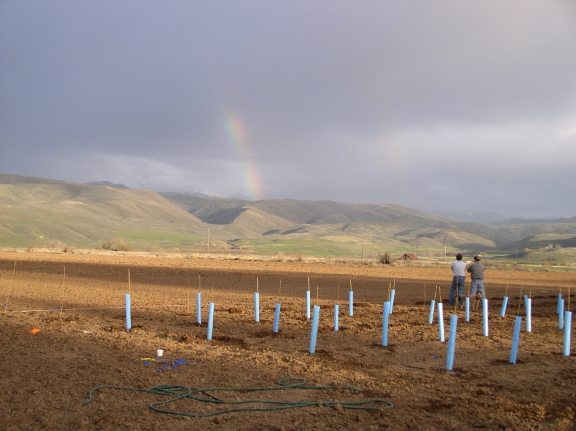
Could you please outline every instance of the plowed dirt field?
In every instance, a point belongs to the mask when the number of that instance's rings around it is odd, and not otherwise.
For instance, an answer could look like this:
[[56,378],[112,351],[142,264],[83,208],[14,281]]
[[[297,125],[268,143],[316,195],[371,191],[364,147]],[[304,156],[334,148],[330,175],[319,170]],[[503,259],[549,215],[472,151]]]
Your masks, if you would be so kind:
[[[486,270],[486,289],[489,302],[489,335],[484,337],[482,311],[473,310],[468,323],[463,310],[455,310],[446,303],[451,277],[450,269],[156,257],[129,255],[65,254],[0,252],[0,323],[0,429],[79,430],[162,430],[299,430],[318,429],[373,430],[576,429],[576,357],[563,355],[564,331],[558,329],[557,298],[560,289],[568,303],[568,289],[576,290],[576,274]],[[431,325],[427,320],[436,285],[441,287],[446,342],[452,314],[458,315],[454,370],[446,371],[447,342],[440,343],[437,312]],[[517,364],[509,363],[516,314],[525,317],[522,295],[532,296],[532,333],[523,320]],[[312,319],[306,319],[306,293],[309,279],[312,304],[321,306],[315,354],[309,353]],[[388,347],[382,347],[383,306],[391,285],[395,288],[395,301],[389,321]],[[248,391],[252,388],[277,388],[281,379],[304,379],[307,385],[321,388],[283,387],[278,390]],[[207,340],[208,303],[214,302],[213,340]],[[130,293],[132,330],[126,330],[125,296]],[[202,324],[196,324],[196,293],[202,292]],[[257,288],[260,296],[260,322],[255,322],[253,296]],[[281,303],[278,333],[273,333],[275,303]],[[339,330],[334,332],[334,303],[340,303]],[[348,292],[351,283],[354,293],[353,316],[349,316]],[[505,317],[499,317],[505,292],[510,297]],[[233,409],[233,412],[197,418],[174,413],[205,415]],[[157,349],[164,349],[163,363],[155,360]],[[204,389],[185,398],[186,389]],[[88,404],[89,391],[101,386]],[[303,380],[288,380],[283,384],[296,385]],[[237,391],[222,391],[214,388],[241,388]],[[253,405],[239,402],[259,399]]]

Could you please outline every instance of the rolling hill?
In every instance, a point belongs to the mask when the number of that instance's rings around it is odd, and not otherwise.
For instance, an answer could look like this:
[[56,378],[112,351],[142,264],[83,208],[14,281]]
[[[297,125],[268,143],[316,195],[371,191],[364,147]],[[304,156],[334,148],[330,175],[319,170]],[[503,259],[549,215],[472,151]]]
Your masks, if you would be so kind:
[[206,240],[206,228],[200,220],[173,203],[151,191],[120,189],[106,186],[88,185],[27,177],[0,175],[0,243],[4,246],[18,247],[47,245],[59,243],[82,247],[96,247],[99,241],[104,241],[112,237],[121,237],[127,239],[136,247],[158,246],[178,243],[182,245],[197,245]]
[[445,244],[452,250],[458,249],[473,252],[500,249],[515,249],[516,243],[531,235],[544,232],[576,233],[576,223],[556,223],[548,225],[539,223],[521,225],[500,223],[480,223],[458,222],[433,214],[397,205],[374,205],[342,203],[329,201],[273,200],[245,201],[234,199],[200,197],[174,193],[163,195],[208,224],[225,225],[238,239],[232,242],[235,246],[256,247],[268,251],[286,250],[325,254],[335,253],[342,249],[359,251],[363,245],[367,253],[381,253],[383,249],[397,251],[416,250],[420,253],[441,253]]
[[576,238],[576,219],[555,220],[548,223],[539,220],[531,223],[510,222],[484,223],[457,222],[434,214],[397,205],[376,205],[343,203],[330,201],[268,200],[255,201],[174,193],[162,193],[113,187],[105,183],[91,185],[37,178],[0,174],[0,245],[11,247],[20,247],[64,244],[85,248],[92,248],[112,237],[121,237],[136,249],[153,249],[206,250],[209,230],[211,250],[246,249],[272,253],[330,255],[375,255],[386,251],[425,254],[443,254],[445,244],[450,252],[457,250],[480,252],[491,250],[522,250],[531,236],[546,234],[564,235],[557,239],[564,244],[572,244],[571,236]]

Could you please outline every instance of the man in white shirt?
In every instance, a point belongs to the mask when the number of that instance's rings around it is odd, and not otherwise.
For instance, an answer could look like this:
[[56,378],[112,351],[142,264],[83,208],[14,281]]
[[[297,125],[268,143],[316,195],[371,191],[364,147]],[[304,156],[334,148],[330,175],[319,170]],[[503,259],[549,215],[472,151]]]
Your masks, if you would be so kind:
[[466,264],[462,259],[462,254],[458,253],[456,256],[456,260],[452,262],[451,266],[453,274],[453,279],[449,296],[449,305],[455,305],[456,301],[456,289],[458,289],[458,305],[462,305],[464,297],[464,291],[465,277],[467,268]]

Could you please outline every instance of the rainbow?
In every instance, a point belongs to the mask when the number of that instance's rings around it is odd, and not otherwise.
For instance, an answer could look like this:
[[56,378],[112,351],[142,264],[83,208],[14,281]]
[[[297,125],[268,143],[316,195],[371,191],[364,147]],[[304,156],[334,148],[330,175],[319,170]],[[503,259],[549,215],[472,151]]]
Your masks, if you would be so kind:
[[246,189],[249,196],[255,200],[263,199],[263,190],[262,183],[248,144],[248,138],[245,126],[238,116],[232,115],[227,115],[226,122],[226,129],[230,139],[234,146],[242,163]]

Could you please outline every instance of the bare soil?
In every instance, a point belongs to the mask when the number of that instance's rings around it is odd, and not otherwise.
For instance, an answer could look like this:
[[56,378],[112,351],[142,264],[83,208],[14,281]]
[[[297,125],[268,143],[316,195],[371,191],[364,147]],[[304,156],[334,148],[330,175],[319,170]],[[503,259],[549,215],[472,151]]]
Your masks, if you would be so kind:
[[[334,429],[495,430],[575,430],[576,376],[574,348],[570,357],[563,356],[563,331],[558,330],[557,295],[561,288],[565,299],[576,280],[576,274],[487,270],[485,283],[490,305],[489,336],[483,336],[481,311],[473,311],[469,322],[465,322],[464,310],[455,310],[445,302],[445,332],[447,341],[451,314],[456,312],[458,319],[454,370],[446,371],[447,343],[440,343],[437,317],[428,325],[429,305],[437,285],[441,286],[442,300],[446,302],[451,277],[449,269],[195,259],[153,257],[0,252],[0,300],[7,305],[0,312],[0,430],[61,429],[282,430]],[[95,391],[91,404],[83,405],[92,389],[99,386],[150,389],[162,385],[208,389],[202,398],[216,397],[224,401],[257,400],[303,402],[305,407],[272,411],[241,411],[206,417],[193,417],[156,412],[148,405],[171,397],[147,392],[105,388]],[[202,415],[232,408],[270,407],[264,404],[240,405],[202,402],[186,398],[157,407],[174,412]],[[533,297],[532,332],[526,332],[523,322],[517,365],[509,362],[516,313],[524,316],[523,293]],[[311,319],[306,318],[305,296],[309,276],[312,303],[321,307],[316,353],[309,354]],[[311,386],[334,386],[338,388],[227,392],[211,388],[270,388],[287,378],[303,379]],[[391,285],[396,292],[386,348],[382,346],[382,311]],[[215,303],[213,340],[207,340],[207,303]],[[125,293],[131,294],[132,330],[125,330]],[[260,322],[254,322],[253,294],[258,286],[261,306]],[[195,324],[197,291],[203,293],[202,325]],[[280,331],[272,333],[275,304],[281,303]],[[394,406],[374,402],[363,405],[374,410],[351,409],[351,403],[384,399]],[[339,332],[333,329],[333,305],[340,303]],[[498,316],[507,287],[510,300],[506,317]],[[355,301],[353,316],[349,317],[348,292],[351,282]],[[166,364],[142,359],[154,357],[157,349],[163,349]],[[355,387],[363,391],[352,391],[340,387]]]

